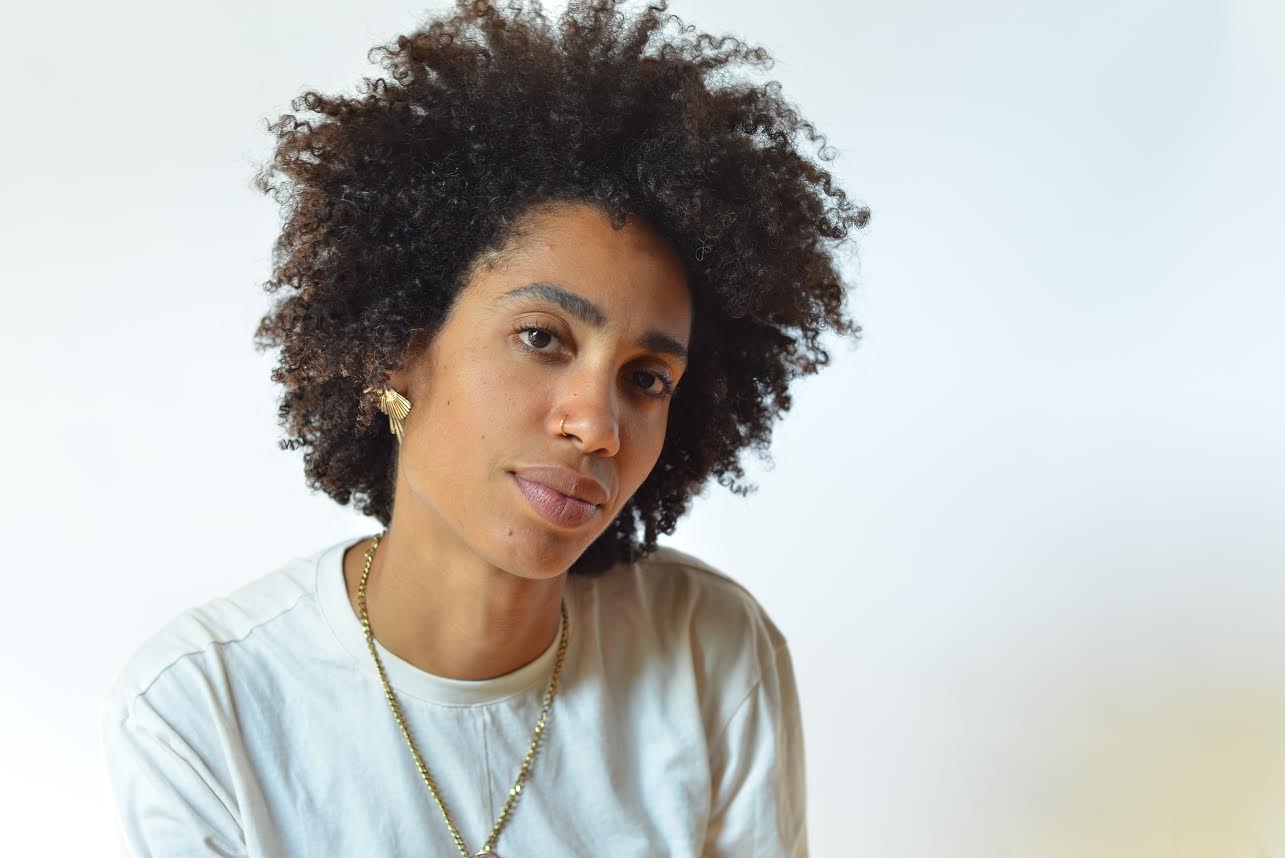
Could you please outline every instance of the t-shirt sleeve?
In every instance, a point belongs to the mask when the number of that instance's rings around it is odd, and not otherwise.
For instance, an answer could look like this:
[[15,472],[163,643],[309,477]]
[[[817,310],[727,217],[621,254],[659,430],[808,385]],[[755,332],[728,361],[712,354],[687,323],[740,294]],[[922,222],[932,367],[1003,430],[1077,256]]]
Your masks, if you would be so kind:
[[771,650],[772,656],[762,667],[760,677],[736,709],[711,747],[711,776],[712,792],[711,817],[702,854],[708,858],[807,858],[804,743],[796,684],[790,654],[783,639]]
[[219,785],[198,754],[140,697],[127,706],[106,699],[100,711],[100,730],[111,785],[121,826],[121,855],[130,858],[243,858],[247,853],[233,797]]

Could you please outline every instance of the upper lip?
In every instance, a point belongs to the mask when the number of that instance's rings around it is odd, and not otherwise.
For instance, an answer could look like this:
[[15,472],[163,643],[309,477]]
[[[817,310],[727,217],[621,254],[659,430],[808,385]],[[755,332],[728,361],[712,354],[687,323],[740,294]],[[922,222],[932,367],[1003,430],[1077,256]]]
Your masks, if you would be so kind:
[[525,480],[540,483],[561,493],[598,506],[605,504],[609,498],[606,488],[598,481],[589,476],[566,467],[553,465],[539,465],[515,469],[514,473]]

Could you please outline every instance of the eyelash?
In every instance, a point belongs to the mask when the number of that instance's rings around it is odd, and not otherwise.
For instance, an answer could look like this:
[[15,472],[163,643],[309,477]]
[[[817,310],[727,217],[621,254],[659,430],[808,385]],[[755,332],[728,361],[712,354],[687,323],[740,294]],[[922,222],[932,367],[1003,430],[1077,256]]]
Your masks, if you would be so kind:
[[[518,341],[521,348],[545,359],[549,358],[549,353],[537,348],[528,345],[523,335],[529,332],[540,332],[546,334],[555,339],[562,339],[557,333],[549,328],[540,325],[528,324],[514,327],[514,333],[518,335]],[[663,391],[659,394],[647,393],[645,388],[639,388],[644,391],[644,395],[657,400],[663,400],[673,395],[675,385],[667,375],[649,370],[639,370],[644,373],[660,380],[663,386]]]

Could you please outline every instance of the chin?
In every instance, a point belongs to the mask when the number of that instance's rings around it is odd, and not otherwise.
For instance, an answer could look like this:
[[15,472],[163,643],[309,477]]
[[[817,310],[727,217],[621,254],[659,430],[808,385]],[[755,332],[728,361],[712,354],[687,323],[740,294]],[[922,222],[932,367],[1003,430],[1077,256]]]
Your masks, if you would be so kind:
[[547,579],[556,577],[567,571],[593,540],[584,543],[584,535],[573,541],[562,539],[546,531],[525,527],[512,527],[495,558],[495,565],[517,576],[530,579]]

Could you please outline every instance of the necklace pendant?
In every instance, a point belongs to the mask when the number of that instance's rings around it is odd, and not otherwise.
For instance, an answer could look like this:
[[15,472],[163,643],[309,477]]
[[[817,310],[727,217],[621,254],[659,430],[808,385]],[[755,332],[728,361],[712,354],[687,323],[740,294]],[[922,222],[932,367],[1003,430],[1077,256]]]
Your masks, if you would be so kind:
[[501,858],[498,854],[491,850],[487,849],[482,849],[472,854],[472,858]]

